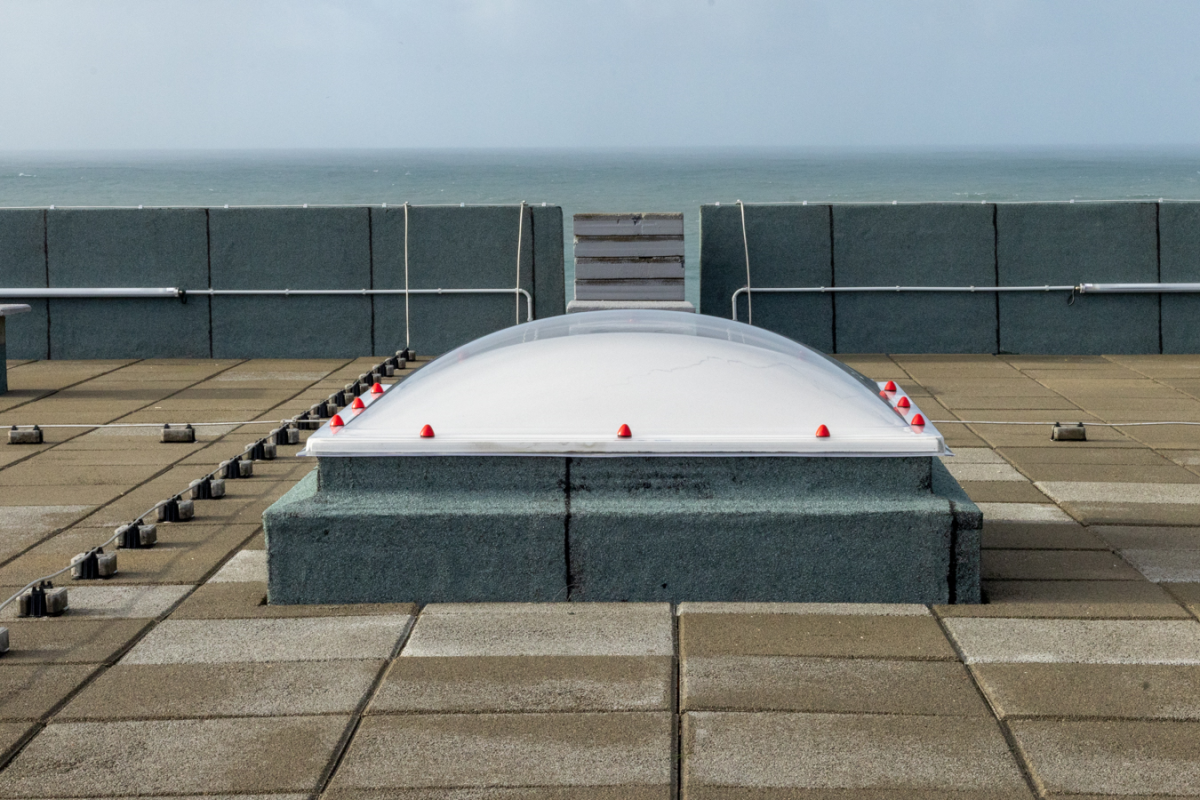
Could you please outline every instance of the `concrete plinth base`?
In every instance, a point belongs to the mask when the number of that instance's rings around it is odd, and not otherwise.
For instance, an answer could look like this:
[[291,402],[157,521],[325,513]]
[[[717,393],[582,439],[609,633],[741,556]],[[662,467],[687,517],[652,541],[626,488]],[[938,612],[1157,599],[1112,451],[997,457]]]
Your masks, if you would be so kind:
[[572,300],[567,305],[567,314],[594,311],[621,310],[626,309],[644,309],[670,311],[678,311],[694,313],[696,309],[691,303],[686,301],[620,300]]
[[314,471],[265,513],[271,603],[538,601],[783,601],[948,603],[979,602],[979,513],[938,460],[927,458],[600,458],[420,457],[416,458],[322,458]]

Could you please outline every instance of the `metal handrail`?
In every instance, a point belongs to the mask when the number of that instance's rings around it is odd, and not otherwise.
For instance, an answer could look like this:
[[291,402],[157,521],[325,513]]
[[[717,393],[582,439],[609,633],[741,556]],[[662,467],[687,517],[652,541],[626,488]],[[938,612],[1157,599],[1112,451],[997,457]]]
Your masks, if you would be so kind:
[[824,286],[820,287],[799,287],[739,288],[731,295],[732,321],[738,321],[737,302],[739,295],[755,293],[847,293],[952,292],[969,293],[1038,292],[1067,291],[1080,294],[1169,293],[1200,293],[1200,283],[1136,283],[1114,284],[1081,283],[1074,285],[1013,286],[883,286],[851,287]]
[[92,299],[173,297],[183,300],[190,296],[358,296],[385,295],[502,294],[518,294],[524,297],[527,310],[527,322],[534,319],[533,299],[528,291],[522,288],[484,289],[459,289],[447,288],[425,289],[189,289],[168,287],[148,288],[131,287],[127,288],[0,288],[0,297],[22,299],[88,298]]

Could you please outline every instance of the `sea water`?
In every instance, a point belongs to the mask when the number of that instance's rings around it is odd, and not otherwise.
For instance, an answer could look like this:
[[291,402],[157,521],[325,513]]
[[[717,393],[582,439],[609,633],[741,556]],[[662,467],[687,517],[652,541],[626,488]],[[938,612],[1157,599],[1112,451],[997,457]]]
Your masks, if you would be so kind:
[[651,150],[623,151],[519,150],[497,151],[401,150],[382,151],[30,154],[0,153],[0,207],[293,205],[362,204],[469,204],[545,203],[563,206],[568,297],[573,277],[571,215],[582,212],[661,211],[684,212],[688,299],[698,303],[699,206],[710,202],[940,202],[1200,199],[1200,148],[1151,151],[872,152],[839,150]]

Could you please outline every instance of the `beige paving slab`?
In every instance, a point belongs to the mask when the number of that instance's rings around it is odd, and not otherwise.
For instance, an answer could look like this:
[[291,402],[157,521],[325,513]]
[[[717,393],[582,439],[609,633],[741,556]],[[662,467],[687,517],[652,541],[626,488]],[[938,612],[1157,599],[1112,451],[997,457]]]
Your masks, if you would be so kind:
[[1006,550],[1036,549],[1041,550],[1109,550],[1107,543],[1090,530],[1073,521],[1048,523],[992,520],[985,516],[980,545],[985,549]]
[[74,619],[65,616],[56,618],[5,620],[10,636],[10,651],[1,657],[5,664],[38,663],[93,663],[110,662],[140,635],[153,621],[146,619]]
[[6,761],[11,753],[18,747],[35,728],[35,723],[27,722],[0,722],[0,763]]
[[680,679],[680,705],[682,710],[741,711],[787,711],[985,716],[989,713],[962,664],[945,662],[880,660],[863,658],[848,659],[729,655],[725,656],[691,656],[682,661]]
[[1118,556],[1107,550],[1004,550],[988,549],[981,552],[981,575],[984,580],[1012,580],[1016,579],[1035,580],[1145,580],[1141,574]]
[[1033,777],[1040,790],[1049,796],[1076,795],[1090,793],[1112,796],[1195,796],[1200,793],[1200,723],[1157,721],[1074,721],[1016,720],[1010,724],[1018,746],[1030,765]]
[[1077,405],[1064,397],[1054,394],[1026,396],[994,396],[980,393],[962,394],[947,392],[936,395],[940,402],[956,411],[965,411],[982,412],[994,410],[1024,410],[1028,409],[1047,410],[1065,413],[1078,413],[1079,409]]
[[1007,465],[1007,461],[993,450],[986,447],[965,447],[954,449],[954,456],[941,459],[948,467],[952,464],[984,464]]
[[1200,518],[1200,485],[1103,482],[1042,482],[1035,484],[1079,521],[1089,525],[1116,525],[1133,524],[1156,525],[1195,525]]
[[1027,478],[1007,463],[962,463],[956,462],[952,459],[944,459],[949,472],[960,482],[990,482],[994,481],[1029,482]]
[[386,616],[277,619],[196,620],[167,620],[157,625],[121,662],[127,664],[209,664],[239,662],[361,660],[390,657],[411,623],[411,617],[404,615]]
[[405,657],[442,656],[668,656],[673,654],[671,607],[664,603],[513,603],[509,604],[430,604],[423,609],[400,656]]
[[[70,606],[67,613],[72,618],[155,618],[164,614],[194,588],[188,585],[99,585],[102,581],[63,581],[58,584],[67,586]],[[0,612],[0,619],[13,619],[17,617],[17,609],[14,603]],[[22,586],[0,586],[0,598],[6,598],[17,592]]]
[[676,615],[691,614],[776,614],[878,616],[929,616],[928,606],[918,604],[884,603],[779,603],[765,602],[681,602],[676,607]]
[[864,796],[952,796],[958,798],[1003,798],[1030,797],[1028,788],[995,721],[982,718],[836,714],[688,712],[683,718],[683,797],[722,797],[721,790],[738,787],[753,788],[766,797],[771,790],[845,790],[876,792]]
[[[670,713],[600,714],[465,714],[375,715],[364,718],[332,782],[331,793],[370,788],[543,787],[621,787],[629,796],[669,798],[671,794],[672,725]],[[396,757],[400,752],[420,757]]]
[[975,481],[959,480],[961,486],[974,503],[1039,503],[1046,500],[1046,496],[1039,491],[1036,486],[1022,479],[1022,481],[1002,480]]
[[1163,465],[1093,464],[1041,464],[1025,465],[1021,468],[1034,482],[1144,483],[1175,484],[1200,484],[1200,477],[1181,466],[1169,464]]
[[58,463],[42,463],[39,457],[0,471],[0,491],[22,493],[25,487],[43,485],[88,486],[110,485],[114,486],[131,487],[151,478],[161,467],[157,465],[81,466]]
[[991,521],[1045,523],[1075,523],[1074,519],[1068,514],[1049,501],[1048,497],[1036,503],[999,503],[977,502],[986,523]]
[[281,716],[353,713],[370,689],[383,664],[383,660],[340,660],[335,668],[324,662],[299,662],[135,665],[117,664],[106,671],[56,715],[56,721]]
[[48,726],[8,766],[0,783],[0,797],[78,797],[147,794],[238,792],[314,792],[349,721],[349,715],[303,717],[54,723]]
[[6,657],[0,655],[0,720],[7,721],[27,720],[32,721],[41,719],[95,672],[99,665],[14,664],[7,661]]
[[967,663],[1034,663],[1163,664],[1200,664],[1200,622],[1180,620],[1090,620],[1068,619],[947,618],[944,624],[962,652]]
[[265,582],[232,582],[203,584],[172,613],[171,619],[231,619],[397,615],[416,615],[417,605],[409,603],[385,604],[289,605],[267,604],[267,587]]
[[1024,618],[1186,619],[1189,615],[1164,588],[1146,581],[983,581],[984,604],[934,606],[939,616],[1001,617]]
[[970,668],[997,712],[1006,717],[1172,719],[1200,720],[1200,666],[1080,664],[979,664]]
[[0,496],[0,507],[55,506],[59,507],[84,505],[97,506],[108,503],[122,494],[126,487],[110,485],[39,485],[35,486],[8,487]]
[[681,657],[737,655],[902,658],[937,660],[956,660],[956,655],[932,617],[898,616],[763,614],[684,614],[679,617],[679,643]]
[[40,541],[57,530],[72,524],[84,518],[95,508],[91,505],[23,506],[0,506],[0,558],[9,558]]
[[425,712],[461,713],[504,712],[671,711],[675,679],[674,659],[669,656],[515,656],[453,657],[396,658],[369,709],[369,713]]
[[256,582],[261,583],[267,581],[267,562],[265,550],[241,550],[222,566],[220,570],[209,579],[210,583]]
[[1160,466],[1169,465],[1170,460],[1152,450],[1142,447],[1098,447],[1078,448],[1074,442],[1062,442],[1058,447],[1005,447],[999,451],[1004,457],[1021,467],[1049,464],[1068,464],[1151,466]]
[[1193,582],[1200,581],[1200,550],[1181,550],[1173,551],[1161,549],[1126,549],[1121,551],[1121,555],[1149,580],[1160,583]]

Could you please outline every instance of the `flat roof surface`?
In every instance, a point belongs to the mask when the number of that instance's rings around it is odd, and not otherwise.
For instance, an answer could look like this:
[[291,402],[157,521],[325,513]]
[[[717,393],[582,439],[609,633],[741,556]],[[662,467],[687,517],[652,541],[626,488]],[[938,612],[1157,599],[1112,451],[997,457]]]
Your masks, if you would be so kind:
[[[296,797],[460,796],[617,797],[927,796],[1196,795],[1200,768],[1200,427],[1088,428],[1089,442],[1050,442],[1048,425],[983,425],[960,421],[1200,421],[1200,356],[1031,357],[1030,356],[841,356],[873,380],[895,380],[934,421],[957,454],[946,463],[984,512],[984,604],[976,606],[688,604],[266,606],[261,512],[315,465],[284,446],[277,460],[255,462],[254,477],[228,482],[228,497],[197,502],[194,521],[160,525],[156,548],[119,552],[119,575],[104,581],[68,581],[72,610],[58,619],[0,621],[11,633],[12,651],[0,658],[0,797],[257,794]],[[43,446],[0,445],[0,595],[55,569],[264,434],[268,426],[199,427],[196,444],[159,444],[157,429],[46,429]],[[0,423],[227,422],[291,417],[351,381],[378,360],[8,362],[10,392],[0,396]]]

